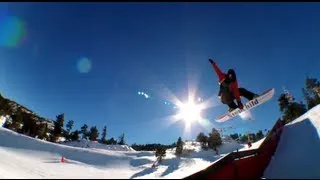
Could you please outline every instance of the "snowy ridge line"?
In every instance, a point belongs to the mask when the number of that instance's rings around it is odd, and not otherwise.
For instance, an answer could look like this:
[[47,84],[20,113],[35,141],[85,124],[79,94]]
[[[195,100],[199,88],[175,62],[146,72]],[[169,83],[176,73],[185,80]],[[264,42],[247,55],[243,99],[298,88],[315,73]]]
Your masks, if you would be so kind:
[[215,178],[219,179],[230,178],[254,178],[256,179],[261,178],[265,169],[268,165],[277,147],[282,131],[284,125],[283,121],[279,119],[275,124],[272,129],[267,135],[265,139],[260,146],[256,149],[242,151],[236,152],[232,152],[220,159],[216,161],[210,166],[205,169],[198,172],[192,175],[186,177],[183,179],[200,179]]

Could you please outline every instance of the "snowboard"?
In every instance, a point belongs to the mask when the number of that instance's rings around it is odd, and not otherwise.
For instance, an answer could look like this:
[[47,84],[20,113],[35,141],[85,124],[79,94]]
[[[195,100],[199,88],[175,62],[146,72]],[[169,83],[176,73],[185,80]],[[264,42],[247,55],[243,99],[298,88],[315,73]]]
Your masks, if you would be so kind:
[[263,93],[256,98],[249,101],[243,105],[244,107],[242,110],[238,108],[230,112],[228,112],[222,115],[216,119],[216,122],[224,122],[232,118],[233,118],[238,115],[242,112],[252,109],[266,102],[272,98],[274,96],[275,90],[276,89],[272,88]]

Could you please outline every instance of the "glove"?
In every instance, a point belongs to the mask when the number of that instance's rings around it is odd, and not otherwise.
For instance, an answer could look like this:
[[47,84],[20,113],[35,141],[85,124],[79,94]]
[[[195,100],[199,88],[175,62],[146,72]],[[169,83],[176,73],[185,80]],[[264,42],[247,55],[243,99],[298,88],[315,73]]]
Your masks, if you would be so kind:
[[241,101],[239,100],[237,101],[238,107],[239,109],[243,109],[243,105]]
[[215,62],[211,59],[209,59],[210,63],[215,64]]

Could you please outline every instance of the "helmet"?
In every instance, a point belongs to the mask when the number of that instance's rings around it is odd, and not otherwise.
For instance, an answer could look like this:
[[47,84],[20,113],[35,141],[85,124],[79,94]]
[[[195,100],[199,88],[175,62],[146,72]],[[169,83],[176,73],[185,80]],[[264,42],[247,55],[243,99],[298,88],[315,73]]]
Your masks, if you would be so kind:
[[236,81],[237,80],[235,71],[233,69],[229,69],[227,73],[228,78],[232,81]]

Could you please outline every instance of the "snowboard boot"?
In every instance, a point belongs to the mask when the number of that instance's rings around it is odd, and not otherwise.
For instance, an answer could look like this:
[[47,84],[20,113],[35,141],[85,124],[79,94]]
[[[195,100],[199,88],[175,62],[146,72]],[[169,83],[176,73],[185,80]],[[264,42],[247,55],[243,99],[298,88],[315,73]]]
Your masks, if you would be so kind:
[[237,108],[239,107],[234,103],[236,102],[232,101],[232,103],[228,104],[229,110],[228,111],[230,112],[236,109]]
[[253,99],[258,98],[260,96],[258,94],[254,94]]
[[231,112],[237,108],[231,108],[231,106],[228,110],[228,112]]

